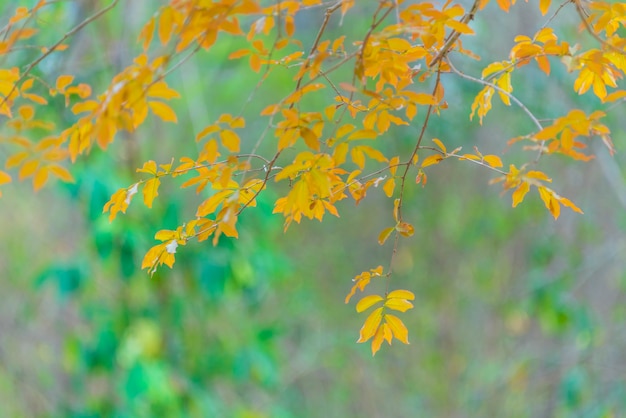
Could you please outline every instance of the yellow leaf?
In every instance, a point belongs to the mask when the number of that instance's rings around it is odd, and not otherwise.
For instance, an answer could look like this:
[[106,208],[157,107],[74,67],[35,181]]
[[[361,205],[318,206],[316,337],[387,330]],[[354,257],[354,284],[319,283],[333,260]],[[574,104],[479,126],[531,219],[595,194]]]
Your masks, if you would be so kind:
[[20,180],[22,180],[34,174],[37,169],[39,166],[39,160],[30,160],[23,164],[23,165],[20,170],[18,175]]
[[387,308],[399,311],[404,312],[412,308],[413,308],[413,304],[405,299],[393,298],[387,300],[384,305]]
[[548,189],[544,187],[539,187],[538,189],[540,196],[544,203],[546,207],[550,212],[556,220],[558,218],[560,213],[560,206],[557,200],[553,197],[553,192]]
[[560,203],[567,207],[571,208],[572,210],[581,214],[583,214],[583,211],[572,202],[568,199],[563,197],[561,197],[558,199]]
[[540,10],[542,15],[546,15],[546,14],[548,11],[550,6],[551,0],[540,0],[539,5]]
[[222,190],[207,199],[198,206],[196,216],[203,217],[215,212],[218,206],[223,203],[226,199],[235,192],[232,190]]
[[394,178],[390,178],[390,179],[386,181],[384,187],[383,185],[383,189],[387,197],[392,197],[394,191],[395,185],[395,180]]
[[70,183],[74,183],[75,181],[73,177],[69,171],[64,167],[57,165],[52,165],[50,166],[49,167],[50,171],[57,176],[57,177],[65,182]]
[[167,6],[163,8],[159,17],[159,25],[158,32],[159,38],[162,44],[165,45],[169,42],[172,34],[174,21],[173,16],[173,11],[171,7]]
[[357,303],[356,307],[356,311],[360,313],[368,309],[377,303],[383,300],[382,296],[376,295],[370,295],[363,298]]
[[143,194],[144,204],[151,209],[153,201],[158,194],[158,189],[160,184],[160,180],[157,176],[153,178],[148,180],[145,184],[143,190]]
[[13,155],[6,159],[5,168],[9,169],[18,166],[23,160],[27,158],[29,154],[27,152],[23,151]]
[[408,337],[408,331],[406,327],[402,321],[397,317],[395,315],[387,314],[384,319],[391,329],[392,333],[393,333],[394,337],[405,344],[409,344]]
[[443,156],[439,154],[435,154],[428,157],[422,162],[422,168],[437,164],[443,160],[444,158]]
[[147,103],[155,115],[162,119],[164,121],[177,123],[177,117],[174,111],[169,106],[162,102],[156,101],[152,101]]
[[382,320],[382,314],[383,308],[379,307],[372,312],[365,321],[360,331],[360,335],[359,340],[356,341],[359,343],[365,342],[368,340],[375,334]]
[[11,176],[7,173],[1,170],[0,171],[0,185],[5,184],[11,182]]
[[151,160],[148,161],[144,163],[142,168],[135,171],[140,172],[142,172],[154,175],[158,174],[157,173],[157,166],[155,161]]
[[384,243],[389,237],[393,232],[395,229],[394,227],[390,227],[385,229],[379,234],[378,241],[378,243],[381,245],[385,244]]
[[367,139],[374,139],[378,137],[378,133],[374,130],[368,129],[364,129],[366,130],[359,130],[352,133],[348,138],[348,140]]
[[47,181],[48,177],[48,171],[47,167],[43,167],[36,171],[36,172],[33,179],[33,186],[35,191],[39,190],[44,186]]
[[446,21],[446,25],[450,27],[456,31],[463,34],[474,34],[474,32],[470,27],[463,23],[458,21],[452,20],[451,19]]
[[414,300],[415,298],[413,292],[406,290],[396,290],[391,292],[387,295],[388,300],[389,299],[394,298],[398,298],[410,300]]
[[381,346],[384,339],[384,323],[383,326],[379,327],[376,332],[372,341],[371,348],[373,357],[375,355],[377,351],[379,351]]
[[340,138],[344,136],[355,129],[355,126],[351,124],[345,124],[338,129],[336,135],[337,138]]
[[152,84],[147,91],[147,95],[150,97],[154,97],[163,99],[167,99],[167,100],[180,97],[180,94],[175,90],[171,88],[163,81],[159,81],[159,82]]
[[365,164],[365,158],[364,154],[360,149],[359,147],[354,147],[351,151],[351,156],[352,160],[359,168],[363,169]]
[[57,78],[56,83],[56,89],[61,92],[64,92],[65,88],[74,80],[74,76],[70,75],[62,75]]
[[238,135],[234,131],[230,130],[222,130],[219,135],[222,145],[226,148],[231,152],[239,152],[240,148],[240,139]]
[[151,18],[148,22],[143,28],[138,38],[139,41],[143,39],[143,44],[142,44],[144,51],[147,50],[152,40],[153,35],[155,26],[155,19]]
[[498,156],[494,155],[484,155],[483,160],[490,166],[496,168],[503,167],[503,164],[501,160]]
[[530,187],[528,182],[523,181],[519,187],[513,192],[512,199],[512,207],[516,207],[517,205],[523,201],[524,197],[528,192]]
[[320,150],[320,143],[317,136],[314,131],[307,127],[301,127],[299,131],[300,131],[300,135],[304,140],[307,146],[312,149],[318,151]]
[[98,106],[99,106],[97,102],[92,100],[91,100],[83,102],[77,103],[73,106],[72,107],[72,113],[77,114],[85,112],[90,112],[98,108]]
[[549,182],[553,181],[544,173],[539,171],[530,171],[524,175],[526,176],[524,177],[531,178],[532,178],[548,182]]
[[171,240],[176,238],[176,231],[170,230],[161,230],[156,233],[154,238],[160,241],[171,241]]
[[395,176],[399,164],[399,160],[400,161],[398,156],[395,156],[391,158],[389,162],[389,170],[391,174]]
[[344,142],[336,146],[336,147],[333,153],[333,158],[336,166],[342,165],[345,162],[347,153],[349,148],[348,144]]
[[383,322],[382,328],[384,335],[384,339],[391,345],[393,337],[393,334],[389,325],[385,322],[384,324]]
[[439,139],[435,138],[431,140],[442,150],[442,151],[445,155],[447,152],[446,148],[444,145]]

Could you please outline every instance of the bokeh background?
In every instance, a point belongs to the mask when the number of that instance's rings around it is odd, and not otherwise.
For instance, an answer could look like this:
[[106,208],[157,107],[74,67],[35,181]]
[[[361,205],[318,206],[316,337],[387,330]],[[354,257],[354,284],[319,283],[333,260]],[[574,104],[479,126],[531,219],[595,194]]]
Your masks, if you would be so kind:
[[[606,117],[619,153],[613,157],[593,139],[589,146],[599,156],[590,163],[574,163],[558,157],[545,157],[539,166],[555,179],[555,188],[585,210],[584,216],[565,211],[555,222],[535,194],[514,210],[496,186],[488,186],[492,173],[471,164],[450,160],[430,169],[427,187],[408,186],[404,214],[417,227],[414,237],[401,240],[392,287],[411,289],[416,295],[415,308],[402,315],[409,329],[411,345],[386,346],[373,358],[368,344],[355,344],[364,316],[342,302],[357,273],[389,262],[392,247],[377,245],[378,232],[391,223],[391,201],[375,188],[359,206],[347,200],[339,204],[341,218],[302,222],[283,233],[283,218],[271,214],[277,191],[262,193],[257,208],[247,210],[240,220],[240,239],[188,245],[179,252],[174,270],[163,268],[151,278],[139,266],[156,230],[175,227],[193,216],[199,197],[166,181],[151,211],[137,201],[111,224],[101,209],[113,192],[134,182],[136,168],[150,158],[162,163],[197,150],[194,135],[223,112],[237,114],[259,79],[244,60],[227,60],[229,53],[242,47],[241,41],[222,37],[210,52],[198,54],[167,80],[183,95],[175,104],[179,124],[164,124],[154,118],[134,134],[123,133],[106,154],[98,149],[72,166],[76,184],[54,184],[35,194],[28,183],[4,185],[0,211],[0,417],[386,417],[617,417],[626,415],[626,278],[625,269],[626,188],[623,178],[624,106],[613,106]],[[121,1],[115,9],[74,36],[66,53],[48,57],[35,72],[45,79],[72,72],[100,93],[140,50],[133,40],[161,2]],[[506,147],[507,139],[534,129],[519,108],[503,106],[497,98],[483,126],[469,122],[470,104],[481,87],[451,75],[443,76],[449,108],[431,121],[426,139],[437,137],[449,146],[501,155],[506,164],[530,159],[520,147]],[[463,45],[484,58],[481,63],[453,54],[454,64],[476,77],[487,62],[505,59],[516,35],[532,35],[547,21],[533,1],[515,5],[507,15],[491,4],[471,23],[477,33]],[[573,78],[556,59],[549,79],[531,64],[513,75],[514,94],[541,118],[555,118],[576,107],[589,111],[601,105],[595,97],[576,95],[571,89]],[[107,2],[83,0],[54,2],[39,13],[34,44],[49,45]],[[251,148],[267,121],[254,115],[293,89],[289,72],[278,72],[261,87],[247,109],[244,147]],[[363,37],[376,2],[362,2],[347,23],[332,19],[327,36]],[[587,46],[596,42],[577,29],[575,11],[570,4],[553,20],[560,36]],[[411,149],[421,118],[414,127],[392,130],[383,140],[385,149],[401,152]],[[297,34],[306,44],[312,42],[324,10],[312,9],[299,16]],[[65,127],[76,119],[59,98],[38,115]],[[23,50],[1,65],[23,65],[32,61],[37,52]],[[25,0],[0,2],[3,23],[19,5],[32,5]],[[307,104],[320,107],[328,98],[322,95]]]

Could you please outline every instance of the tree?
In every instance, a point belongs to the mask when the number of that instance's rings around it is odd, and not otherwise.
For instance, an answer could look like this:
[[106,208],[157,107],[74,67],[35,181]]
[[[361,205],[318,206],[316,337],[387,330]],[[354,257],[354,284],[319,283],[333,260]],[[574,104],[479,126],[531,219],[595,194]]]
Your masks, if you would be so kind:
[[[30,179],[36,192],[52,178],[73,182],[70,165],[97,148],[105,152],[121,132],[133,132],[153,118],[172,124],[179,119],[169,102],[182,96],[168,84],[168,76],[181,68],[190,57],[234,39],[238,46],[228,53],[231,60],[246,60],[259,82],[236,114],[224,113],[216,120],[208,121],[192,140],[200,144],[198,153],[161,161],[150,159],[141,165],[135,182],[117,191],[103,208],[112,222],[140,196],[146,207],[151,208],[162,187],[185,187],[204,198],[177,229],[156,231],[157,244],[146,252],[141,267],[152,274],[163,265],[173,268],[179,248],[192,241],[217,243],[223,238],[238,238],[237,219],[255,206],[259,195],[272,188],[277,195],[273,212],[285,217],[284,230],[306,218],[321,221],[328,215],[339,216],[338,201],[351,198],[358,205],[368,194],[383,193],[391,201],[387,227],[380,232],[378,243],[392,242],[389,267],[369,266],[354,278],[346,303],[373,280],[386,282],[384,295],[368,294],[356,304],[357,313],[372,310],[364,321],[358,342],[370,341],[373,355],[386,340],[408,343],[408,332],[401,319],[390,311],[404,312],[412,308],[413,292],[402,289],[391,290],[394,262],[400,239],[414,235],[414,220],[403,217],[405,189],[417,183],[426,188],[430,167],[448,160],[474,164],[495,174],[492,183],[501,183],[504,191],[512,190],[512,206],[518,206],[533,187],[555,220],[564,206],[582,214],[574,203],[549,186],[551,178],[538,168],[539,162],[559,154],[575,160],[588,161],[587,142],[600,140],[614,153],[609,127],[602,123],[605,112],[598,110],[587,113],[575,107],[562,116],[537,115],[514,95],[512,76],[534,65],[550,79],[552,65],[563,65],[573,75],[572,86],[578,95],[594,94],[605,108],[620,102],[626,95],[616,84],[626,69],[624,57],[626,42],[620,35],[626,13],[624,5],[594,1],[587,4],[574,0],[558,5],[542,0],[538,4],[545,21],[533,36],[518,34],[507,57],[485,57],[481,77],[470,75],[459,63],[466,58],[481,60],[462,44],[474,34],[473,22],[478,21],[489,0],[477,0],[468,7],[448,2],[442,5],[401,0],[371,2],[306,0],[263,1],[251,0],[174,0],[158,8],[136,36],[143,51],[111,80],[106,90],[94,93],[90,85],[80,82],[81,68],[74,73],[52,74],[40,69],[47,59],[72,51],[72,36],[120,4],[117,0],[92,14],[43,47],[31,43],[38,31],[38,14],[51,3],[43,0],[32,7],[18,6],[1,31],[0,52],[5,59],[0,74],[0,110],[11,133],[2,139],[6,157],[0,183]],[[509,140],[513,159],[523,162],[505,164],[495,153],[482,152],[473,144],[448,150],[447,139],[430,138],[427,129],[434,114],[444,118],[448,107],[446,85],[450,77],[476,83],[481,88],[472,103],[466,103],[470,118],[482,125],[492,107],[493,97],[525,114],[534,127]],[[595,44],[585,47],[568,43],[551,25],[565,13],[578,15],[581,28]],[[60,96],[76,119],[74,123],[58,127],[38,114]],[[292,88],[284,97],[262,97],[258,92],[266,79],[280,75]],[[385,142],[390,133],[418,127],[409,150],[399,152]],[[299,39],[300,16],[319,19],[316,37],[311,41]],[[249,108],[259,104],[265,125],[260,131],[246,128]],[[515,1],[497,0],[503,20]],[[36,53],[25,67],[16,65],[33,48]],[[325,102],[325,106],[311,105],[311,97]],[[330,35],[331,27],[345,33],[337,37]],[[351,17],[367,15],[366,25]],[[179,185],[171,179],[185,178]]]

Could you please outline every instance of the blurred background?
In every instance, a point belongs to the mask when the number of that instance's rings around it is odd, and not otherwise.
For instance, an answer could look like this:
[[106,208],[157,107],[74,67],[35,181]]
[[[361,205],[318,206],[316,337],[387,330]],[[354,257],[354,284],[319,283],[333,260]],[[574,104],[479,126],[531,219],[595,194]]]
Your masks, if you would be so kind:
[[[0,417],[429,417],[617,417],[626,415],[626,330],[625,209],[623,106],[613,106],[606,117],[619,153],[613,158],[593,139],[589,146],[599,156],[589,164],[545,156],[539,167],[554,179],[554,189],[573,200],[586,213],[580,216],[565,209],[555,222],[534,191],[515,210],[497,186],[488,186],[492,173],[475,165],[449,160],[428,170],[428,186],[408,185],[404,216],[416,226],[415,236],[401,240],[392,287],[411,289],[416,295],[415,308],[401,315],[409,329],[410,345],[395,343],[372,357],[369,344],[355,344],[364,316],[342,302],[356,274],[390,261],[391,242],[382,247],[376,242],[379,231],[391,224],[391,201],[375,188],[357,208],[348,198],[339,204],[340,219],[329,216],[322,223],[306,221],[282,233],[283,219],[271,213],[279,188],[262,193],[257,208],[247,210],[240,219],[240,240],[221,239],[218,245],[191,243],[179,251],[174,269],[162,268],[151,278],[139,268],[156,230],[172,229],[193,216],[199,196],[166,180],[151,211],[137,200],[111,224],[101,210],[113,192],[134,182],[136,168],[150,158],[160,163],[198,151],[193,137],[222,113],[237,113],[261,76],[248,70],[247,60],[226,59],[243,41],[223,36],[209,53],[199,53],[167,79],[183,96],[174,102],[179,124],[164,124],[153,117],[134,134],[122,133],[106,154],[98,149],[72,166],[76,184],[53,184],[36,194],[28,182],[4,185],[0,209]],[[115,9],[74,36],[67,51],[47,58],[34,73],[47,80],[69,72],[98,92],[141,51],[133,41],[161,1],[120,2]],[[469,122],[470,105],[481,87],[450,74],[443,77],[449,109],[431,120],[425,139],[440,138],[450,149],[459,146],[501,156],[506,165],[532,159],[519,146],[507,147],[507,140],[534,128],[519,108],[503,106],[498,98],[482,126]],[[532,35],[550,18],[539,16],[537,4],[520,3],[506,15],[492,3],[471,23],[477,33],[463,44],[484,59],[479,62],[453,54],[454,66],[477,77],[488,62],[506,59],[516,34]],[[591,94],[580,97],[570,89],[574,79],[556,59],[549,79],[532,64],[513,74],[514,93],[540,118],[555,118],[576,107],[589,111],[601,105]],[[54,2],[42,10],[35,25],[42,30],[32,44],[49,45],[107,3],[91,0]],[[291,74],[279,71],[268,79],[247,108],[243,149],[250,149],[267,121],[254,115],[292,90]],[[327,33],[330,40],[346,33],[350,42],[363,37],[376,2],[362,2],[342,27],[334,17]],[[588,46],[596,42],[577,30],[575,9],[569,4],[554,20],[559,36]],[[392,130],[381,146],[399,153],[411,149],[424,113],[420,113],[413,127]],[[324,12],[314,8],[298,16],[296,36],[309,48]],[[76,120],[61,98],[38,110],[38,117],[66,126]],[[26,50],[12,55],[2,66],[28,64],[38,52]],[[28,1],[16,0],[0,4],[4,23],[19,5],[33,6]],[[320,109],[329,99],[322,93],[306,105]],[[265,141],[260,152],[273,149],[272,141]]]

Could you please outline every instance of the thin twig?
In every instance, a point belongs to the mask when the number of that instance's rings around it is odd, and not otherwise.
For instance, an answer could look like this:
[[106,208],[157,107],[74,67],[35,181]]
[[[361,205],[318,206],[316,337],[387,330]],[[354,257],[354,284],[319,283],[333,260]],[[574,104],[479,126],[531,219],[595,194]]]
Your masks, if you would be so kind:
[[[444,45],[429,65],[429,68],[431,68],[438,64],[442,59],[447,54],[454,43],[461,36],[461,32],[453,30],[448,37],[448,38]],[[475,0],[469,12],[464,15],[460,22],[466,24],[473,19],[475,14],[478,10],[479,0]]]
[[49,55],[56,50],[56,48],[64,42],[68,38],[72,36],[93,21],[97,19],[115,7],[119,0],[113,0],[109,5],[83,21],[67,33],[58,41],[45,52],[29,65],[19,78],[14,84],[12,88],[6,96],[2,100],[0,103],[0,107],[4,105],[9,98],[17,88],[17,87],[39,63]]
[[498,86],[485,80],[479,79],[463,73],[458,70],[448,59],[448,63],[452,71],[459,76],[463,78],[494,89],[510,98],[513,101],[526,113],[536,126],[538,130],[542,130],[543,127],[536,116],[519,100],[515,96]]

